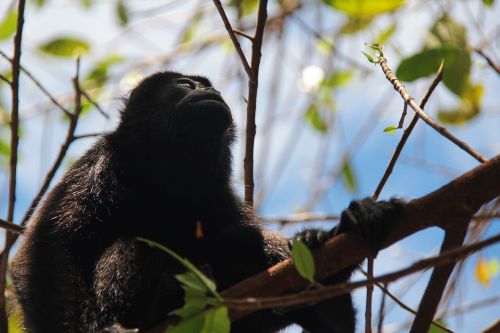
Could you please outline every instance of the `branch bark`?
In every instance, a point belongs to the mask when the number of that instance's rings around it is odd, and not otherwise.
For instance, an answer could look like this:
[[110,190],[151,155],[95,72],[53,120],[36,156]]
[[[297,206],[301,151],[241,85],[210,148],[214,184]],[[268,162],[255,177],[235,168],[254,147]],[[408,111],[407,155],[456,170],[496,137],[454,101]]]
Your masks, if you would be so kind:
[[[421,230],[436,226],[446,230],[459,227],[468,223],[480,206],[500,196],[500,154],[439,189],[425,196],[408,202],[389,233],[383,247],[385,248]],[[277,296],[291,291],[305,288],[309,283],[297,274],[292,262],[288,259],[254,276],[249,278],[222,292],[223,299],[240,299],[250,297],[255,298]],[[315,262],[317,270],[316,277],[320,280],[362,260],[370,255],[370,251],[358,235],[351,233],[346,233],[329,240],[325,245],[314,253]],[[232,320],[238,319],[252,311],[246,310],[239,310],[231,309],[230,314]],[[166,326],[159,325],[147,333],[162,332],[157,328]]]

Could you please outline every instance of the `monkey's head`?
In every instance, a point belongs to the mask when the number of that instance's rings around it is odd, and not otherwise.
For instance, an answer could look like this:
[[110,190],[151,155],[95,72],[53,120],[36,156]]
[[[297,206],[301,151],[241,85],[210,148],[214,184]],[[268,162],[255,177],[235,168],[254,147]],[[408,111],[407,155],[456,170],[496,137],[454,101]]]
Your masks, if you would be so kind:
[[115,133],[119,145],[147,166],[154,177],[158,174],[176,174],[180,181],[186,181],[187,177],[193,182],[221,176],[227,179],[230,173],[230,148],[234,138],[234,125],[230,110],[219,92],[213,88],[209,80],[200,76],[185,75],[174,72],[159,72],[144,79],[131,93],[122,112],[121,122]]

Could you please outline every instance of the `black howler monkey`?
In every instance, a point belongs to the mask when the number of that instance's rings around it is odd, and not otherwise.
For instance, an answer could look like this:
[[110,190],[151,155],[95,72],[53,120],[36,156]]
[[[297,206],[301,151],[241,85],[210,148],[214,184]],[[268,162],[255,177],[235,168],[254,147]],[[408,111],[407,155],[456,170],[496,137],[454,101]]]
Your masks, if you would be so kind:
[[[220,291],[290,256],[287,239],[263,229],[253,214],[236,196],[231,185],[231,147],[235,131],[230,110],[219,93],[206,78],[170,72],[160,72],[145,79],[134,89],[126,102],[117,129],[101,139],[71,167],[46,198],[27,229],[21,246],[12,263],[11,274],[27,330],[34,333],[99,332],[114,324],[144,330],[163,320],[170,311],[183,305],[183,293],[173,276],[183,271],[182,267],[166,254],[135,240],[139,235],[165,245],[200,266],[207,268]],[[355,323],[353,305],[348,294],[312,306],[288,311],[260,311],[232,324],[232,332],[273,332],[294,322],[311,332],[353,332]],[[390,221],[400,205],[397,201],[377,203],[365,200],[352,203],[344,213],[339,227],[330,231],[307,230],[295,236],[313,247],[320,246],[328,237],[353,227],[377,248],[383,237],[383,220]],[[328,279],[326,283],[346,281],[355,266]],[[197,224],[202,226],[203,237],[196,237]]]

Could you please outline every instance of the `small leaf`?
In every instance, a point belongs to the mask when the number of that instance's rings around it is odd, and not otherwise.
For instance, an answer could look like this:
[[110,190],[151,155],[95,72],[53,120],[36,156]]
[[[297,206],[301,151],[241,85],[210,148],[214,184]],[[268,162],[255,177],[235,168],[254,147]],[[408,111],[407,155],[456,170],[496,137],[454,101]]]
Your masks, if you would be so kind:
[[478,261],[476,265],[475,274],[477,281],[481,284],[485,286],[489,286],[491,283],[491,278],[488,270],[488,266],[486,261],[482,256]]
[[487,268],[490,275],[490,276],[495,277],[499,274],[500,270],[500,264],[498,260],[494,258],[489,261],[488,266]]
[[8,12],[0,23],[0,41],[7,39],[13,35],[16,31],[17,25],[17,10],[12,10]]
[[142,237],[137,237],[136,239],[145,243],[152,247],[155,247],[167,253],[178,261],[186,268],[195,275],[206,288],[217,300],[222,301],[222,299],[216,290],[216,285],[188,260],[181,257],[173,251],[162,245],[154,241],[146,239]]
[[348,83],[351,79],[354,73],[351,69],[346,71],[337,71],[325,79],[323,81],[322,85],[328,87],[336,87],[344,85]]
[[8,332],[11,333],[22,333],[25,331],[21,328],[23,327],[20,313],[16,311],[13,312],[8,315]]
[[184,43],[190,42],[194,37],[199,28],[202,17],[202,13],[200,12],[199,14],[198,12],[190,23],[188,27],[184,32],[181,42]]
[[322,0],[323,2],[332,7],[347,14],[352,17],[368,17],[378,15],[384,13],[393,11],[397,9],[405,3],[405,0],[379,0],[375,1],[371,0]]
[[179,274],[175,275],[175,278],[184,285],[190,289],[205,293],[210,291],[200,279],[192,272],[188,271],[188,272],[181,274]]
[[216,307],[210,308],[188,319],[183,321],[174,327],[168,327],[166,333],[190,333],[194,332],[205,333],[230,333],[230,322],[227,307],[223,306],[218,306]]
[[324,37],[323,39],[318,39],[316,46],[316,47],[318,51],[319,52],[324,55],[330,55],[333,50],[335,47],[335,42],[332,38],[328,37]]
[[484,87],[481,83],[476,85],[469,85],[467,89],[463,93],[460,99],[460,106],[451,109],[439,110],[437,116],[440,121],[445,124],[459,125],[463,124],[479,115],[481,110],[481,104],[482,98],[484,94]]
[[90,45],[85,41],[77,38],[71,37],[58,37],[44,44],[38,46],[38,49],[43,52],[53,56],[64,57],[76,57],[83,54],[87,53],[90,49]]
[[104,86],[109,78],[109,71],[112,66],[120,63],[124,61],[123,57],[116,55],[110,55],[98,62],[90,72],[86,76],[83,83],[84,88],[88,90],[93,89],[100,88]]
[[298,240],[293,243],[292,252],[292,257],[294,265],[298,273],[304,278],[310,281],[311,283],[314,282],[315,266],[314,259],[311,252],[307,246],[302,242],[302,241]]
[[492,7],[494,3],[494,0],[482,0],[485,5],[489,7]]
[[386,133],[392,134],[396,132],[399,128],[396,126],[390,125],[392,126],[389,126],[385,128],[384,128],[383,132]]
[[344,184],[344,185],[351,193],[355,193],[357,190],[357,184],[353,170],[347,160],[344,160],[342,170],[342,177]]
[[444,46],[444,47],[433,49],[427,49],[417,54],[402,60],[396,71],[396,76],[402,81],[410,82],[420,78],[435,74],[444,59],[443,83],[455,94],[460,95],[466,89],[469,80],[470,62],[470,56],[469,54],[454,47]]
[[396,30],[397,26],[393,23],[386,29],[381,32],[380,33],[375,39],[375,43],[382,45],[383,44],[391,37]]
[[4,141],[0,139],[0,156],[3,156],[7,158],[10,157],[10,145],[5,142]]
[[309,106],[305,113],[305,115],[307,119],[314,129],[321,133],[325,133],[328,131],[328,127],[325,121],[321,115],[318,108],[316,104],[313,103],[309,105]]
[[352,17],[348,18],[346,22],[340,27],[339,32],[340,34],[349,35],[359,32],[365,29],[370,26],[373,21],[374,16],[369,16],[371,17]]
[[363,51],[361,51],[364,56],[365,54],[366,59],[367,58],[369,62],[374,63],[379,63],[379,61],[374,59],[374,57],[367,53]]
[[455,21],[449,16],[443,16],[436,20],[433,26],[430,30],[426,40],[426,48],[433,48],[445,46],[453,46],[457,48],[462,50],[466,48],[467,43],[467,39],[466,28],[462,25]]
[[183,286],[185,293],[184,300],[185,302],[182,308],[176,309],[169,314],[175,314],[183,319],[187,319],[192,317],[198,314],[203,311],[206,307],[208,303],[208,298],[206,294],[193,289],[186,287],[188,286]]
[[127,25],[129,21],[129,13],[128,9],[125,4],[123,0],[118,0],[117,4],[116,5],[116,16],[117,14],[119,24],[123,27]]
[[[431,323],[431,325],[429,328],[428,333],[444,333],[447,331],[445,331],[439,327]],[[445,321],[443,319],[439,318],[437,319],[434,320],[443,326],[446,327],[447,327],[447,325]]]

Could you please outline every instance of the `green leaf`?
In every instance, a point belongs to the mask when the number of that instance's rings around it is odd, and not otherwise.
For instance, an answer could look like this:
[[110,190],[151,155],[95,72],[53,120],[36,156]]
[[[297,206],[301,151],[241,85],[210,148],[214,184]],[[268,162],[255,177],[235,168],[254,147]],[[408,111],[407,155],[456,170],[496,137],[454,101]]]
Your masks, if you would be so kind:
[[316,104],[313,103],[309,105],[309,106],[305,113],[306,118],[315,130],[316,130],[321,133],[325,133],[328,131],[328,127],[324,119],[320,113],[318,108]]
[[229,1],[229,6],[234,7],[238,7],[239,5],[241,12],[241,16],[246,16],[250,14],[256,10],[258,5],[259,5],[259,0],[233,0]]
[[208,303],[209,299],[205,293],[188,287],[189,286],[182,286],[185,292],[184,297],[184,303],[183,307],[175,310],[169,314],[175,314],[183,319],[187,319],[191,317],[196,315],[201,312],[205,309]]
[[19,312],[15,311],[15,312],[10,313],[8,317],[8,332],[11,333],[22,333],[24,332],[22,328],[23,327],[22,322],[21,316]]
[[180,262],[183,266],[194,274],[206,288],[218,301],[222,301],[222,299],[216,290],[216,284],[207,277],[200,271],[188,260],[181,257],[177,254],[171,250],[164,246],[154,241],[146,239],[141,237],[137,237],[137,240],[144,242],[150,246],[158,248],[167,253]]
[[485,5],[489,7],[492,7],[494,3],[494,0],[482,0]]
[[85,9],[86,9],[90,8],[92,4],[91,0],[81,0],[81,3]]
[[203,13],[199,12],[201,13],[196,14],[192,21],[190,23],[188,27],[184,32],[183,36],[181,40],[182,43],[186,43],[192,40],[196,34],[196,33],[199,28]]
[[314,282],[315,269],[315,265],[313,256],[311,252],[307,246],[302,242],[302,241],[298,240],[293,243],[292,252],[292,257],[294,265],[298,273],[304,278],[310,281],[310,282]]
[[206,293],[210,291],[207,287],[193,272],[189,271],[188,272],[181,274],[179,274],[175,275],[175,278],[184,285],[190,289],[194,291],[194,290],[198,291],[202,293]]
[[83,82],[84,89],[95,89],[104,86],[109,78],[109,73],[110,67],[114,65],[122,62],[125,60],[123,57],[116,55],[111,55],[98,62],[90,72],[86,76]]
[[385,133],[393,134],[394,133],[398,130],[398,127],[396,126],[392,126],[392,125],[387,127],[382,131]]
[[481,110],[481,106],[482,98],[484,94],[484,87],[481,83],[476,85],[469,85],[462,95],[460,101],[460,106],[451,109],[439,110],[437,116],[440,121],[445,124],[459,125],[463,124],[479,115]]
[[446,45],[453,46],[459,49],[465,49],[467,44],[467,39],[466,28],[462,25],[458,23],[448,16],[443,16],[436,21],[431,29],[429,34],[426,40],[426,48],[434,48],[444,46]]
[[330,55],[333,50],[335,47],[335,41],[330,37],[325,37],[322,39],[318,39],[316,46],[316,47],[318,51],[319,52],[324,55]]
[[46,3],[46,0],[35,0],[35,3],[38,8],[39,8],[43,7]]
[[[447,332],[442,329],[438,327],[431,323],[431,325],[428,331],[428,333],[442,333]],[[442,325],[442,326],[447,327],[447,326],[446,322],[442,319],[438,318],[439,319],[435,319],[435,321]]]
[[45,53],[53,56],[69,58],[67,57],[77,57],[88,52],[90,49],[90,45],[84,40],[73,37],[66,36],[64,37],[60,37],[53,39],[50,41],[38,46],[39,50]]
[[379,63],[379,61],[374,59],[375,58],[371,55],[363,51],[361,51],[364,56],[365,54],[365,56],[368,60],[369,62],[374,63]]
[[16,32],[17,24],[17,10],[12,10],[8,12],[0,23],[0,41],[7,39],[11,36]]
[[10,157],[10,145],[5,142],[1,139],[0,140],[0,156],[3,156],[7,158]]
[[216,307],[210,308],[188,319],[183,321],[174,327],[167,328],[167,333],[190,333],[194,332],[205,333],[230,333],[230,323],[227,306],[218,306]]
[[402,6],[405,2],[405,0],[336,0],[321,0],[326,4],[352,17],[364,17],[375,16],[384,13],[393,11],[397,9]]
[[347,189],[349,191],[354,194],[357,190],[357,184],[353,170],[347,160],[344,160],[342,168],[342,172],[341,174],[343,181],[344,185]]
[[470,67],[471,65],[470,58],[470,54],[454,47],[445,46],[435,49],[427,49],[410,57],[403,59],[396,70],[396,76],[402,81],[413,81],[420,78],[435,74],[441,63],[444,59],[443,82],[451,91],[460,96],[464,91],[468,84]]
[[373,21],[374,16],[369,16],[371,17],[352,17],[348,18],[346,22],[340,27],[339,33],[341,34],[348,35],[356,33],[361,31],[370,26]]
[[128,9],[125,4],[123,0],[118,0],[117,4],[116,5],[116,13],[120,26],[124,26],[123,27],[127,25],[129,21],[129,13]]
[[337,71],[333,73],[322,82],[322,86],[328,87],[332,87],[330,88],[341,86],[347,84],[351,79],[354,73],[351,69],[346,71]]
[[381,32],[380,33],[375,39],[375,43],[380,44],[384,44],[393,34],[396,30],[397,26],[393,23],[386,29]]

